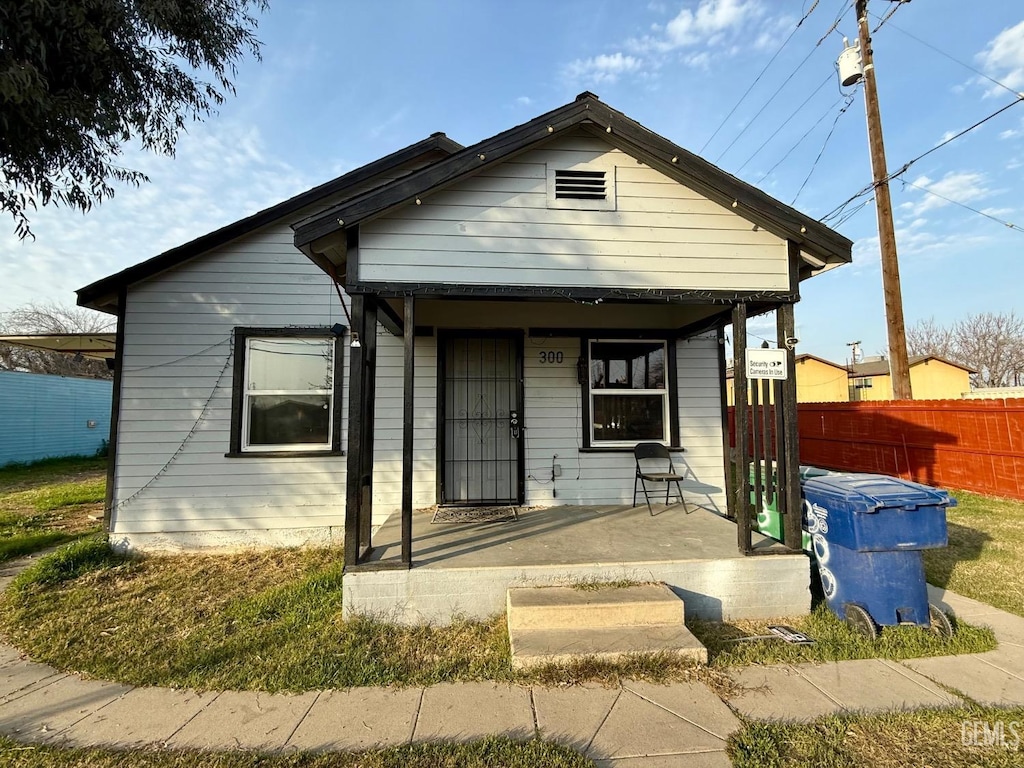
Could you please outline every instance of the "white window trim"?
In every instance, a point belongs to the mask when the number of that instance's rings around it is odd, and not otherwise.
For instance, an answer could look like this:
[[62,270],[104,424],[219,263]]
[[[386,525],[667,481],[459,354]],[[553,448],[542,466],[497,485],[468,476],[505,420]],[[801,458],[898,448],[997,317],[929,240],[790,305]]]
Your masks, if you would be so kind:
[[[670,434],[672,421],[670,412],[671,404],[670,389],[672,385],[672,373],[669,369],[669,341],[665,339],[643,339],[642,341],[659,342],[663,345],[664,355],[665,387],[657,389],[594,389],[588,378],[589,404],[589,423],[585,426],[589,431],[590,443],[591,447],[626,447],[631,448],[641,442],[659,442],[671,447],[672,442]],[[596,440],[594,433],[594,398],[611,395],[661,395],[663,404],[663,434],[661,438],[647,438],[629,441]],[[593,339],[587,339],[587,376],[591,376],[592,348],[594,343],[615,344],[628,344],[637,343],[637,339]]]
[[[616,177],[616,167],[613,163],[600,161],[585,163],[547,163],[546,167],[547,177],[547,207],[554,209],[587,210],[617,210]],[[570,199],[559,199],[555,197],[555,185],[556,171],[566,171],[566,170],[589,171],[605,171],[606,195],[605,200]]]
[[[333,446],[335,414],[335,401],[334,392],[336,384],[333,380],[335,345],[330,337],[297,336],[248,336],[245,341],[245,358],[243,368],[244,384],[242,394],[242,417],[240,441],[241,452],[296,452],[330,450]],[[304,340],[312,338],[323,338],[327,343],[331,356],[329,364],[332,375],[332,389],[277,390],[266,390],[252,389],[248,388],[251,344],[258,341]],[[268,444],[250,445],[251,405],[251,397],[263,395],[327,395],[329,408],[327,441],[323,443]]]

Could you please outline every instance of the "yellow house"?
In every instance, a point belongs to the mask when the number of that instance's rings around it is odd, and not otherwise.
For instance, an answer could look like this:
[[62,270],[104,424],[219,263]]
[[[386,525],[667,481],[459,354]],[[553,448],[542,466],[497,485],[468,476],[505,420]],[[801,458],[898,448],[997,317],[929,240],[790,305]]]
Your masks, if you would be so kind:
[[[976,371],[968,367],[935,355],[921,355],[910,357],[910,375],[912,392],[914,400],[943,399],[957,399],[970,390],[970,375]],[[854,364],[849,375],[850,390],[849,399],[853,401],[877,401],[894,399],[888,359],[883,357]]]
[[[849,397],[848,372],[845,366],[837,364],[811,354],[802,354],[795,357],[798,402],[847,402]],[[727,398],[730,406],[735,404],[732,371],[727,371]],[[769,397],[769,402],[773,402],[773,397]]]

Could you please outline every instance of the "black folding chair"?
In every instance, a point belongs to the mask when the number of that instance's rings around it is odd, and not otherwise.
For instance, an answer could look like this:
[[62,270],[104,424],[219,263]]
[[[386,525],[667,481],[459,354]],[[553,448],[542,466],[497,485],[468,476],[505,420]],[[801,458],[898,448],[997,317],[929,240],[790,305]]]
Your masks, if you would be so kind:
[[636,444],[634,451],[636,467],[634,486],[633,507],[636,507],[637,489],[638,484],[642,487],[644,492],[650,515],[654,515],[646,485],[646,481],[657,482],[664,482],[666,486],[666,502],[668,506],[672,483],[675,483],[679,498],[685,511],[689,514],[689,510],[685,502],[680,483],[685,477],[676,472],[668,448],[660,443],[650,442]]

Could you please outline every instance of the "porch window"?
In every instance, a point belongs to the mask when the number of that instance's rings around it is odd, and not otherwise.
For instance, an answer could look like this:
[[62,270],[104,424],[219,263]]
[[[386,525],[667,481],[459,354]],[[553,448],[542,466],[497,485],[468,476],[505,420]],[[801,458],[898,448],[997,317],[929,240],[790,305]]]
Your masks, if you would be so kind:
[[589,388],[590,444],[594,446],[629,446],[642,441],[656,441],[670,443],[670,404],[668,374],[668,344],[662,340],[589,340],[588,345]]
[[336,411],[339,346],[336,338],[325,329],[236,329],[235,385],[233,395],[231,455],[309,452],[337,452],[341,447]]

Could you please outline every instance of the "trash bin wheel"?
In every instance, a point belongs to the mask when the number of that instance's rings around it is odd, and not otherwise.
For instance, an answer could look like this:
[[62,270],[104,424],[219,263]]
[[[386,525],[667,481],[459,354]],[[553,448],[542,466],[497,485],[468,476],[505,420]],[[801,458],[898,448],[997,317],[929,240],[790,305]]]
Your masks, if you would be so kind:
[[868,611],[859,605],[853,604],[847,604],[844,609],[845,621],[853,630],[870,640],[876,639],[878,635],[878,628]]
[[951,619],[944,611],[934,604],[929,604],[929,612],[930,628],[932,632],[944,638],[953,637],[954,629]]

